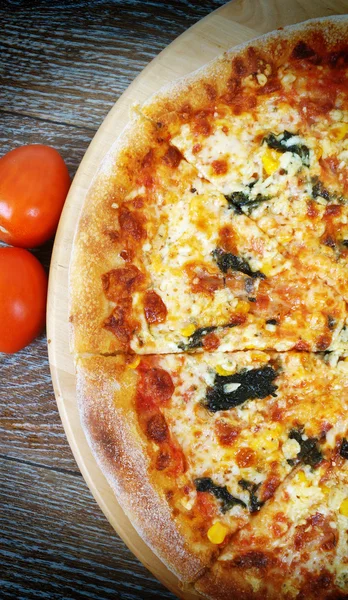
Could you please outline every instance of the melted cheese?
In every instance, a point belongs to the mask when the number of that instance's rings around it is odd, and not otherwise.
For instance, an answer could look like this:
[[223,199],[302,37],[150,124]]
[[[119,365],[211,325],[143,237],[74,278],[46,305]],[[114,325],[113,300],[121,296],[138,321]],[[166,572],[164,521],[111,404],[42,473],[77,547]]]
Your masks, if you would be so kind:
[[[256,486],[262,498],[263,488],[268,477],[276,474],[280,483],[293,469],[292,459],[296,461],[301,448],[297,441],[289,437],[292,430],[303,425],[302,439],[321,438],[323,423],[329,423],[331,435],[320,443],[323,454],[330,452],[342,435],[340,425],[343,415],[348,407],[348,373],[346,369],[328,366],[317,356],[295,353],[276,355],[259,352],[232,353],[226,354],[217,352],[212,354],[173,356],[161,356],[159,365],[171,375],[175,388],[171,401],[163,410],[171,434],[182,449],[186,458],[188,469],[186,475],[191,482],[198,478],[209,477],[216,485],[227,488],[228,492],[243,502],[250,508],[251,494],[238,483],[243,479]],[[257,369],[267,366],[272,359],[280,372],[274,382],[277,386],[276,394],[263,399],[249,399],[238,407],[212,413],[205,406],[207,391],[213,387],[216,374],[223,372],[230,375],[245,369]],[[289,508],[291,518],[301,520],[306,513],[309,502],[315,502],[323,497],[322,489],[317,487],[319,472],[304,464],[303,469],[305,476],[292,478],[286,486],[287,493],[295,500]],[[223,514],[216,503],[216,518],[233,530],[241,526],[249,516],[249,509],[238,505]],[[190,510],[195,492],[193,485],[186,500]],[[229,441],[223,442],[223,432]],[[236,384],[227,384],[226,388],[232,385],[236,390]],[[233,433],[228,439],[228,430]]]
[[[334,249],[331,242],[327,244],[321,239],[327,226],[324,215],[328,200],[317,192],[313,195],[313,182],[321,181],[334,199],[347,198],[348,138],[348,96],[338,95],[336,108],[315,121],[312,126],[304,121],[299,111],[284,100],[284,94],[273,93],[271,97],[266,96],[260,100],[252,113],[246,112],[236,116],[227,105],[218,105],[214,114],[209,117],[210,134],[193,132],[193,123],[185,123],[173,137],[172,142],[196,168],[224,194],[244,193],[256,204],[242,207],[258,224],[263,231],[276,238],[283,247],[293,255],[297,255],[302,261],[348,299],[345,277],[348,253],[340,245],[340,241],[348,238],[347,218],[348,214],[348,203],[342,201],[340,214],[334,218],[334,230],[339,232],[339,239]],[[303,76],[293,72],[291,67],[284,65],[279,75],[286,92],[292,91],[306,98],[309,93]],[[272,150],[272,156],[265,141],[269,134],[279,135],[285,131],[296,134],[282,144],[290,150],[282,153]],[[292,148],[297,145],[308,148],[308,160],[304,161]],[[309,216],[308,211],[309,202],[313,203],[319,214]],[[256,81],[251,75],[243,85],[259,87]],[[223,161],[225,169],[215,169],[216,161]],[[330,167],[337,158],[338,164],[330,175]],[[268,201],[257,202],[258,195],[264,196]],[[324,167],[322,161],[329,160],[328,166]]]

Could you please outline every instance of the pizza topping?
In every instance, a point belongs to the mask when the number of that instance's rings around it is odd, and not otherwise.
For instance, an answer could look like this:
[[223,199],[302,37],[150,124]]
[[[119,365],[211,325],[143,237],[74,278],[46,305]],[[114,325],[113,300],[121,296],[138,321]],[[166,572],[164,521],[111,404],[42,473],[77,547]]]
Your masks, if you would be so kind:
[[123,300],[129,298],[130,294],[141,287],[145,280],[145,276],[141,272],[135,265],[129,265],[121,268],[114,269],[102,275],[102,284],[104,292],[108,300],[118,303]]
[[183,157],[182,156],[178,149],[173,146],[170,146],[167,151],[163,157],[163,161],[168,165],[173,168],[179,167],[178,166]]
[[211,273],[207,270],[195,264],[190,263],[186,265],[185,269],[190,279],[191,284],[191,288],[194,293],[202,293],[211,296],[215,291],[224,287],[223,279],[220,275],[215,273]]
[[267,148],[263,154],[262,157],[262,161],[263,167],[265,171],[268,176],[275,172],[275,171],[279,169],[280,163],[279,153],[278,153],[274,150]]
[[142,395],[146,398],[152,399],[154,402],[163,404],[171,398],[174,392],[174,385],[169,373],[163,369],[159,368],[152,368],[144,371],[142,375],[140,389]]
[[252,399],[263,399],[270,395],[274,396],[278,386],[272,384],[278,373],[272,366],[268,365],[264,367],[253,369],[245,369],[232,375],[225,376],[215,375],[213,387],[209,388],[206,397],[206,402],[205,406],[212,412],[216,412],[222,410],[228,410],[242,404],[246,401]]
[[151,417],[147,423],[147,427],[146,429],[148,437],[152,439],[156,442],[162,442],[167,439],[168,433],[168,429],[166,421],[163,415],[159,412]]
[[255,451],[251,448],[247,447],[242,447],[236,452],[236,456],[235,459],[238,466],[242,468],[250,467],[254,465],[257,459],[257,455]]
[[226,160],[220,159],[212,162],[212,169],[213,167],[215,173],[218,175],[226,174],[228,170],[228,165]]
[[220,343],[220,339],[217,335],[213,333],[208,333],[203,339],[203,347],[205,351],[211,352],[215,350],[219,347]]
[[315,177],[313,181],[314,185],[312,187],[312,196],[315,200],[319,197],[324,199],[328,201],[330,201],[332,197],[328,190],[325,188],[321,181],[320,181],[316,178]]
[[270,561],[267,555],[260,551],[251,551],[243,554],[234,558],[233,562],[233,566],[244,569],[256,568],[261,569],[265,568],[269,565]]
[[126,360],[126,364],[127,368],[131,369],[135,369],[139,366],[141,359],[142,358],[138,355],[130,355]]
[[171,455],[166,452],[162,452],[160,451],[157,456],[156,461],[156,468],[158,471],[162,471],[166,469],[167,469],[170,464],[171,460]]
[[345,438],[343,438],[342,441],[340,448],[340,456],[348,460],[348,440]]
[[260,485],[248,481],[244,479],[242,479],[238,482],[241,487],[249,493],[250,497],[250,502],[249,509],[251,513],[258,512],[264,503],[264,502],[259,501],[256,494],[258,489]]
[[302,460],[306,464],[315,467],[323,460],[323,456],[321,451],[318,445],[318,440],[315,438],[309,438],[303,433],[303,429],[292,429],[289,434],[289,438],[297,441],[301,449],[297,456],[297,459]]
[[210,528],[207,533],[208,538],[210,542],[217,545],[223,543],[229,530],[226,526],[217,521]]
[[267,319],[266,322],[267,325],[273,325],[275,326],[279,324],[278,320],[274,318],[270,318],[272,319]]
[[299,41],[293,49],[291,57],[296,60],[306,60],[311,59],[311,60],[315,59],[318,60],[319,58],[315,51],[305,42],[303,41]]
[[130,211],[126,205],[122,205],[119,210],[119,213],[118,217],[121,230],[125,237],[131,238],[137,241],[146,238],[146,231],[143,225],[144,217],[135,211]]
[[246,507],[245,503],[241,500],[231,495],[228,491],[226,486],[219,486],[213,483],[212,479],[208,477],[204,477],[202,478],[198,478],[193,481],[198,492],[209,492],[215,496],[221,503],[221,510],[224,514],[236,505],[239,505],[243,507]]
[[307,146],[300,143],[300,139],[298,135],[285,130],[285,131],[277,136],[275,134],[271,133],[266,136],[263,141],[268,145],[268,147],[282,153],[289,152],[296,154],[301,158],[302,164],[308,167],[310,166],[309,156],[310,156],[309,150]]
[[211,253],[218,266],[221,271],[225,274],[230,270],[233,271],[238,271],[243,273],[253,278],[258,278],[265,279],[266,276],[260,271],[252,271],[247,261],[242,258],[231,253],[225,252],[222,249],[218,248]]
[[231,446],[235,441],[240,433],[240,428],[232,425],[225,421],[217,421],[215,427],[217,436],[220,444],[227,447]]
[[154,290],[150,290],[145,293],[144,302],[144,311],[146,320],[148,324],[154,324],[161,323],[165,321],[167,316],[167,309],[162,299]]
[[228,202],[229,206],[234,208],[235,212],[242,215],[243,211],[242,208],[249,210],[251,210],[256,207],[261,203],[268,201],[270,197],[267,197],[259,193],[251,199],[247,193],[238,191],[232,193],[225,196]]
[[[179,348],[183,350],[190,350],[199,348],[203,347],[203,338],[208,334],[216,330],[218,328],[215,326],[211,326],[209,327],[196,329],[193,333],[188,336],[189,338],[187,344],[178,344]],[[191,326],[188,326],[187,330],[191,330]],[[186,333],[182,334],[186,336]]]
[[123,307],[117,306],[109,316],[104,322],[103,327],[112,333],[117,337],[119,341],[124,347],[128,346],[135,329],[135,323],[128,320],[128,312]]
[[339,511],[342,516],[348,517],[348,498],[345,498],[340,505]]

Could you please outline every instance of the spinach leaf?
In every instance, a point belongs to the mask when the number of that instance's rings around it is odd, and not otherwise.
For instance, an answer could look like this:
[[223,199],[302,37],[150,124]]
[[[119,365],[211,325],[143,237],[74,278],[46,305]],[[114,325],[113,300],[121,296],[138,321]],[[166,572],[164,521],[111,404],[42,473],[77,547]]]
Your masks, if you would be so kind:
[[266,320],[266,324],[273,325],[278,325],[278,323],[279,323],[277,319],[273,318]]
[[232,496],[228,491],[226,486],[219,486],[213,483],[212,479],[208,477],[204,477],[202,478],[198,478],[193,481],[198,492],[209,492],[213,494],[221,503],[221,511],[225,513],[236,505],[240,505],[246,508],[245,503],[241,500]]
[[[273,367],[268,365],[264,367],[248,370],[244,369],[237,373],[227,376],[215,375],[213,387],[209,388],[207,392],[205,405],[210,411],[215,412],[222,410],[227,410],[242,404],[249,399],[262,399],[270,395],[276,396],[277,386],[272,383],[278,374]],[[227,384],[239,384],[234,391],[225,392]]]
[[308,464],[313,467],[317,466],[321,462],[323,458],[322,452],[318,445],[318,440],[315,438],[307,438],[305,441],[302,437],[303,429],[298,430],[294,429],[290,431],[289,438],[297,441],[301,448],[297,456],[297,460],[302,460],[306,464]]
[[272,133],[265,137],[263,141],[271,148],[283,153],[290,152],[297,155],[301,158],[302,164],[308,167],[310,166],[310,162],[309,158],[310,154],[309,150],[307,146],[303,144],[288,144],[287,142],[293,138],[297,137],[297,135],[285,130],[285,131],[277,136]]
[[204,336],[213,331],[217,329],[217,326],[209,326],[211,327],[200,328],[196,329],[193,334],[189,336],[187,344],[179,343],[178,346],[181,350],[189,350],[203,347],[203,340]]
[[260,271],[252,271],[248,262],[242,258],[235,255],[231,253],[226,252],[219,248],[217,248],[211,253],[218,266],[221,271],[225,274],[230,270],[242,272],[252,278],[259,278],[264,279],[267,277]]
[[340,456],[346,459],[348,459],[348,442],[346,438],[343,438],[342,441],[340,449]]
[[228,202],[230,208],[233,208],[237,214],[242,214],[243,212],[242,208],[244,208],[244,212],[250,212],[261,203],[269,200],[270,198],[258,193],[254,198],[250,198],[250,196],[244,192],[237,191],[225,196]]
[[257,491],[260,486],[260,484],[256,484],[243,479],[242,479],[238,482],[242,489],[248,491],[250,496],[250,512],[253,513],[259,511],[262,506],[263,506],[264,502],[258,500],[257,495],[256,496]]
[[316,178],[311,182],[313,183],[312,190],[312,195],[313,199],[315,199],[319,196],[323,198],[328,201],[329,201],[334,198],[333,197],[329,192],[317,178]]

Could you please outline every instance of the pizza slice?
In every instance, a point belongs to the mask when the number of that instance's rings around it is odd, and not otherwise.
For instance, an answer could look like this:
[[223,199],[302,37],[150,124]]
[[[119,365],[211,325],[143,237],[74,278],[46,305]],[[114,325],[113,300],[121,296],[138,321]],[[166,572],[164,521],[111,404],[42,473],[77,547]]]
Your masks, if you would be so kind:
[[304,469],[316,468],[336,446],[347,426],[346,417],[348,398],[348,364],[345,360],[327,361],[327,357],[305,353],[291,353],[238,352],[223,353],[180,354],[142,357],[136,355],[80,358],[77,363],[77,388],[83,426],[92,449],[126,513],[143,538],[167,565],[185,580],[194,580],[205,566],[210,565],[235,532],[244,527],[255,513],[264,511],[263,505],[272,498],[277,488],[292,470],[301,464]]
[[347,598],[348,592],[348,466],[347,439],[343,438],[331,458],[315,468],[307,466],[296,469],[277,490],[273,499],[231,541],[212,568],[196,584],[196,589],[210,600],[235,600],[239,598],[254,600],[266,598],[270,600],[304,598],[309,600],[326,599],[336,600]]
[[288,28],[288,36],[284,40],[284,32],[262,38],[245,49],[232,51],[189,79],[151,100],[141,109],[145,115],[154,120],[171,143],[180,150],[191,164],[223,194],[236,212],[243,212],[255,220],[261,229],[280,243],[287,253],[329,283],[347,299],[346,275],[348,264],[348,99],[346,19],[339,16],[336,21],[314,22],[298,32],[296,27]]
[[70,317],[74,352],[109,353],[132,350],[138,353],[169,353],[195,350],[220,351],[259,349],[323,351],[330,350],[344,351],[347,345],[346,318],[346,304],[338,293],[280,253],[276,240],[269,237],[245,214],[236,212],[226,198],[198,173],[182,156],[178,150],[168,144],[150,121],[139,118],[130,127],[106,160],[90,191],[79,224],[70,271],[71,294]]

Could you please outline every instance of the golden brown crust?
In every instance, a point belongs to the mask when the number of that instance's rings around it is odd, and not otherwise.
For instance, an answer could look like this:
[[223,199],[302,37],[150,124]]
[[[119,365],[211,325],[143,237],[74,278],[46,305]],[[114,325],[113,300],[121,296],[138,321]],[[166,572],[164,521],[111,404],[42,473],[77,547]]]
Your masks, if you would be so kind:
[[137,159],[148,149],[152,126],[141,119],[137,119],[129,125],[103,161],[88,193],[82,211],[73,244],[69,281],[70,287],[70,296],[71,350],[76,353],[111,353],[123,350],[122,342],[110,331],[103,326],[112,311],[113,303],[108,300],[103,290],[102,276],[107,272],[125,263],[119,256],[118,233],[119,227],[115,205],[125,197],[132,183],[132,169],[136,168]]
[[266,60],[271,58],[276,67],[287,60],[298,42],[304,41],[315,50],[322,54],[324,44],[328,52],[333,52],[341,47],[342,41],[347,40],[348,20],[348,15],[336,15],[338,16],[314,19],[263,35],[233,48],[193,73],[164,87],[160,91],[149,98],[141,107],[141,113],[157,123],[172,125],[176,122],[179,115],[180,123],[190,117],[190,111],[196,111],[213,108],[216,99],[230,93],[233,102],[233,91],[234,81],[246,76],[255,67],[254,60],[260,60],[264,56]]
[[132,406],[136,390],[137,372],[133,369],[126,367],[126,359],[122,357],[96,357],[79,358],[77,364],[77,394],[82,424],[91,449],[102,471],[106,477],[123,509],[135,528],[146,542],[165,563],[182,581],[194,581],[211,560],[211,552],[202,545],[201,552],[197,544],[194,550],[187,542],[191,534],[185,527],[185,523],[174,519],[165,497],[164,490],[159,488],[156,474],[151,473],[150,462],[146,452],[146,439],[139,427],[135,410]]

